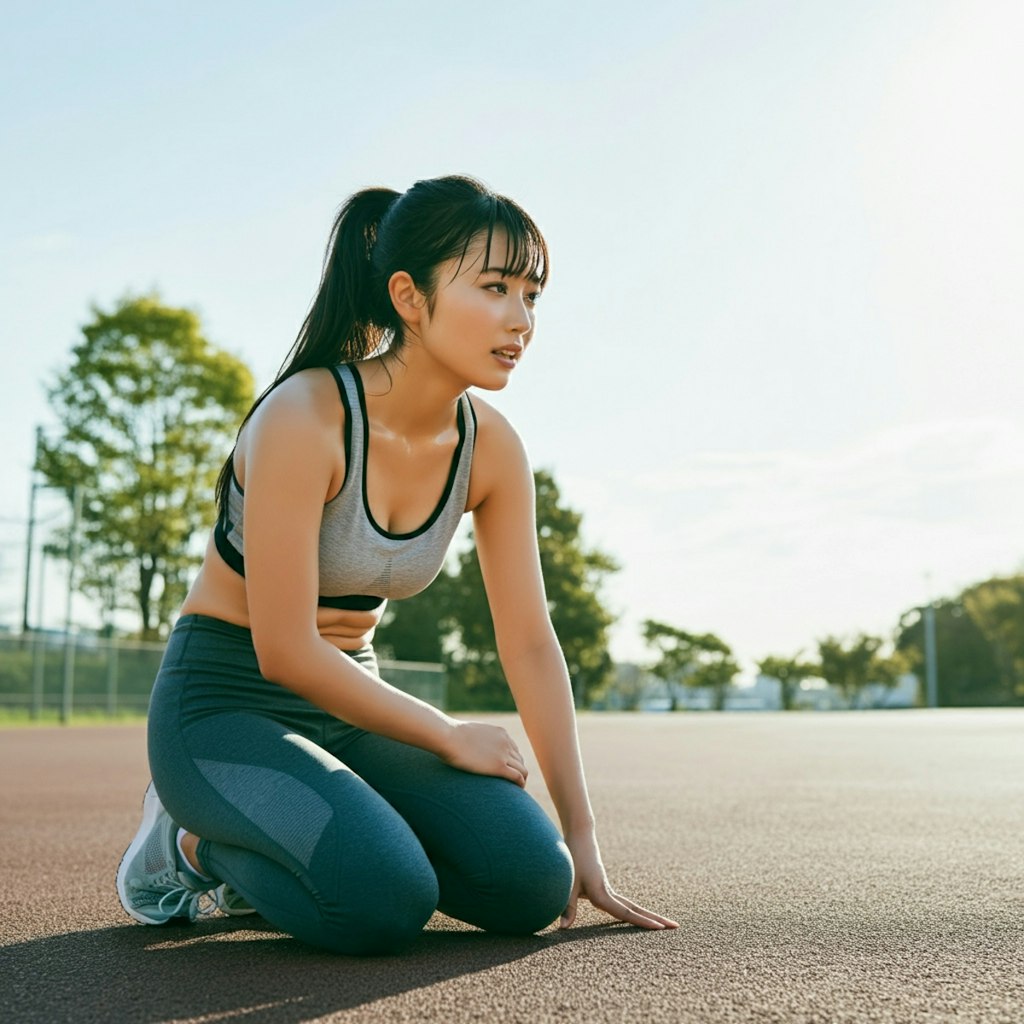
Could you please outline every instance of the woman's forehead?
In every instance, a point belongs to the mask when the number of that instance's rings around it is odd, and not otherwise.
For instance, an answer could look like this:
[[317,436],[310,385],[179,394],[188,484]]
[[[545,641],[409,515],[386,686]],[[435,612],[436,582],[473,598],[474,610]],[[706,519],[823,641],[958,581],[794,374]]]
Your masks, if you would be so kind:
[[460,263],[455,276],[468,275],[474,276],[487,272],[496,273],[512,277],[526,277],[533,280],[538,279],[538,268],[532,266],[522,245],[518,246],[511,241],[508,232],[502,227],[496,227],[489,237],[487,231],[482,231],[472,238]]

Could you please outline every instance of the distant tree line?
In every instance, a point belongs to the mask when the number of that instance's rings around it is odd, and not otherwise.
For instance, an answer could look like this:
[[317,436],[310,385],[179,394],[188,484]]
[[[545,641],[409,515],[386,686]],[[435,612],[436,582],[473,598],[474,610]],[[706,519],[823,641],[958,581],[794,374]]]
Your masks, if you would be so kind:
[[[659,681],[671,712],[680,708],[686,688],[709,690],[712,709],[723,710],[739,667],[728,644],[714,634],[688,632],[655,619],[643,622],[643,637],[653,655],[640,672],[627,673],[616,685],[617,702],[625,709],[635,709],[650,696],[649,677]],[[850,640],[829,636],[819,641],[816,659],[799,654],[793,657],[769,656],[758,661],[758,672],[779,682],[782,709],[789,710],[797,705],[797,697],[802,681],[814,678],[824,678],[839,692],[849,707],[856,707],[864,690],[871,685],[893,686],[908,664],[900,653],[883,654],[884,641],[880,638],[862,634]]]
[[[937,696],[939,706],[991,706],[1024,705],[1024,573],[975,583],[955,597],[940,600],[931,607],[935,617]],[[852,637],[825,636],[817,641],[814,655],[769,655],[757,662],[759,673],[780,683],[781,708],[788,711],[797,705],[801,683],[815,678],[828,682],[851,709],[862,705],[865,692],[872,686],[893,687],[906,672],[924,680],[926,669],[924,607],[907,610],[890,639],[862,633]],[[642,668],[661,682],[671,710],[678,708],[683,687],[709,688],[713,707],[721,709],[737,669],[728,645],[713,634],[696,634],[650,619],[644,623],[643,634],[653,656]],[[618,685],[620,702],[626,707],[637,707],[645,692],[643,673],[627,673]]]
[[817,657],[805,658],[801,653],[793,657],[769,656],[757,662],[760,673],[779,682],[782,710],[794,708],[801,683],[810,678],[824,679],[835,689],[850,708],[860,707],[863,693],[871,686],[893,687],[909,667],[907,660],[881,637],[861,633],[851,638],[827,636],[817,641]]

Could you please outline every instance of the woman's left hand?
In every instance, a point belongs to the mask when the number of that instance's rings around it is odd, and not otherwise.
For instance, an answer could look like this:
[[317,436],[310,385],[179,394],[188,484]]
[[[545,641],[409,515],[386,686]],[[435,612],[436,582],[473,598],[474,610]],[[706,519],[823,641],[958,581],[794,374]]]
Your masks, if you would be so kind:
[[564,929],[572,926],[576,917],[578,900],[582,898],[617,919],[636,926],[652,930],[672,929],[678,927],[678,923],[640,906],[614,890],[608,880],[595,837],[592,832],[584,836],[565,839],[574,862],[575,878],[569,902],[559,922],[559,927]]

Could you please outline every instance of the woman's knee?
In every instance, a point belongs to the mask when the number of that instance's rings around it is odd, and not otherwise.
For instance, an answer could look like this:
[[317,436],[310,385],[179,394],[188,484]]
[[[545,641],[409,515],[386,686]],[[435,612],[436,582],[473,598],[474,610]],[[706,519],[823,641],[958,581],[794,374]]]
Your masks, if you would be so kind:
[[556,920],[567,906],[573,883],[573,864],[570,852],[550,819],[531,796],[507,783],[492,787],[487,805],[475,815],[472,837],[465,840],[449,864],[455,870],[443,872],[441,910],[484,929],[509,934],[528,934],[541,930]]
[[550,838],[525,837],[501,860],[490,863],[488,882],[475,886],[463,879],[448,887],[442,886],[441,910],[486,931],[507,935],[530,935],[552,925],[565,908],[572,890],[572,859],[564,843],[555,834]]
[[531,934],[551,925],[567,907],[573,884],[573,865],[570,853],[564,843],[556,836],[524,839],[496,882],[501,890],[500,905],[483,926],[488,930],[511,934]]
[[437,879],[431,869],[418,865],[405,872],[382,871],[371,885],[363,883],[355,887],[347,887],[339,899],[320,905],[320,918],[316,925],[314,943],[338,953],[358,956],[385,955],[399,952],[415,940],[436,909],[439,896]]

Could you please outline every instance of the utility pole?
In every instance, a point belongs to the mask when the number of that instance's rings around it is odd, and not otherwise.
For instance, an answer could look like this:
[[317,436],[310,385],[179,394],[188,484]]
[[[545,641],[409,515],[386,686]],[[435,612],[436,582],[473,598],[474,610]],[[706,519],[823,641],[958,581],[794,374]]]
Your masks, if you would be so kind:
[[928,586],[927,602],[922,610],[926,688],[926,705],[930,708],[938,708],[937,677],[937,658],[935,608],[931,593],[931,573],[926,573],[926,579]]
[[35,452],[31,469],[30,486],[30,495],[25,566],[25,577],[23,603],[22,633],[26,635],[30,631],[29,610],[31,579],[31,573],[35,520],[36,497],[39,487],[36,478],[39,462],[42,440],[42,428],[37,425],[35,435]]
[[923,610],[924,645],[927,707],[932,708],[938,707],[937,681],[937,663],[935,613],[934,605],[930,600]]

